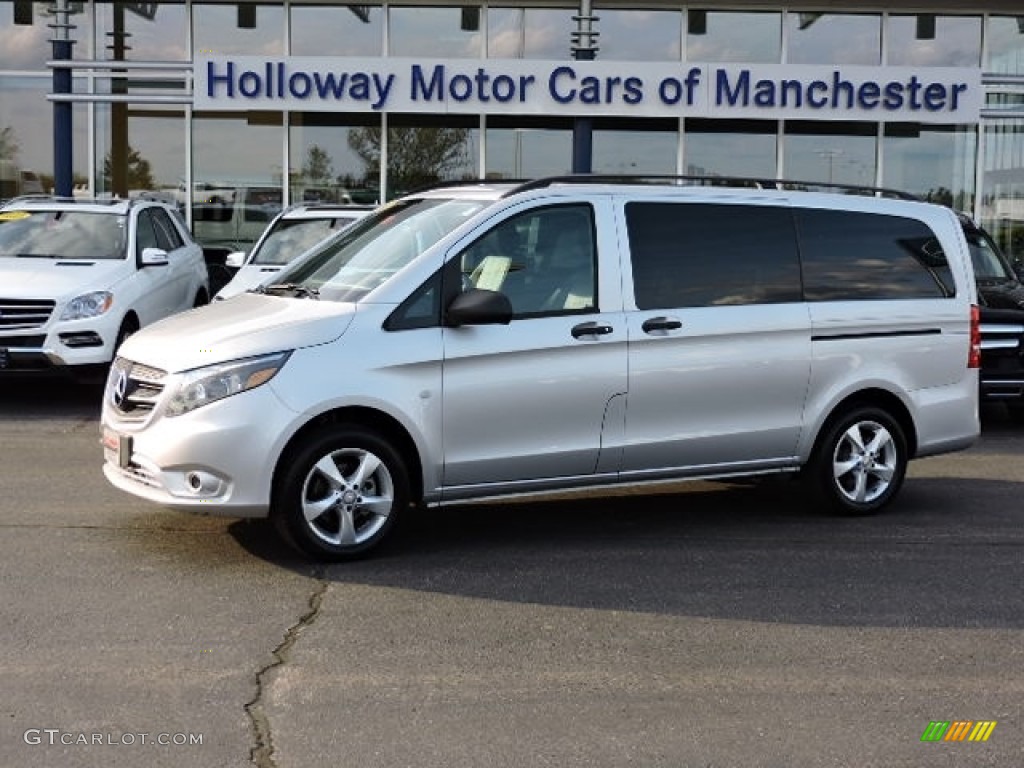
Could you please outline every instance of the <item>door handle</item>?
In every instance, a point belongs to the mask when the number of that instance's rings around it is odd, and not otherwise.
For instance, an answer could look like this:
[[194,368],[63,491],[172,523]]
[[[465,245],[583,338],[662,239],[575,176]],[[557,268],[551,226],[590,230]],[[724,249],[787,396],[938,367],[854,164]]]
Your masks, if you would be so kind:
[[579,324],[575,326],[570,330],[573,337],[578,339],[584,336],[595,335],[606,335],[612,333],[614,329],[609,325],[591,321]]
[[658,331],[667,331],[682,329],[682,323],[677,319],[662,316],[658,316],[644,321],[641,327],[645,333],[650,333]]

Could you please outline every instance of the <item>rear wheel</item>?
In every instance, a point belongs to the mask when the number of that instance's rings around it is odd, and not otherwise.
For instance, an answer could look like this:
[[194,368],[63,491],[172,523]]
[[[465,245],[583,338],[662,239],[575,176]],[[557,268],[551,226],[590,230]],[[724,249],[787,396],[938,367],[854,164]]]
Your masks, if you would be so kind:
[[378,545],[394,527],[400,512],[409,504],[408,475],[402,458],[388,442],[373,432],[360,428],[331,425],[314,432],[295,453],[285,459],[287,466],[275,490],[272,516],[278,529],[290,543],[304,553],[321,559],[344,560],[362,555]]
[[874,514],[888,504],[900,489],[905,476],[908,458],[905,435],[898,422],[882,409],[874,407],[859,407],[843,416],[831,425],[818,445],[811,466],[811,480],[819,496],[836,513],[849,516]]

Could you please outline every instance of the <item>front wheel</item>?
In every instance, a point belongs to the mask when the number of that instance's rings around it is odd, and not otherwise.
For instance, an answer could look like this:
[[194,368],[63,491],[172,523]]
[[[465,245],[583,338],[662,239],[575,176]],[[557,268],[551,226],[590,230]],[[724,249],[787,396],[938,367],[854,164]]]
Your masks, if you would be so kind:
[[891,501],[901,486],[905,476],[908,458],[905,435],[898,422],[882,409],[873,407],[861,407],[850,412],[832,424],[817,447],[811,468],[811,479],[820,497],[837,513],[851,516],[872,514],[880,510]]
[[379,544],[395,526],[400,511],[409,504],[408,476],[403,460],[389,443],[374,433],[359,428],[330,426],[313,433],[295,453],[285,459],[287,466],[275,490],[274,502],[271,514],[278,529],[290,543],[304,553],[320,559],[343,560],[362,555]]

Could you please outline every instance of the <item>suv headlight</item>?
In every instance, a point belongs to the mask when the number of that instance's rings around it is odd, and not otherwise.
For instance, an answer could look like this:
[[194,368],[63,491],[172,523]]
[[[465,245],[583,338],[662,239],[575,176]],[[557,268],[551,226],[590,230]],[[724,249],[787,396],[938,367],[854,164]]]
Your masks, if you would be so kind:
[[95,291],[74,298],[68,303],[60,317],[61,321],[77,320],[99,316],[106,312],[113,305],[113,294],[107,291]]
[[167,407],[166,414],[170,416],[181,415],[211,403],[259,386],[270,380],[280,370],[291,355],[290,351],[209,366],[190,371],[179,384]]

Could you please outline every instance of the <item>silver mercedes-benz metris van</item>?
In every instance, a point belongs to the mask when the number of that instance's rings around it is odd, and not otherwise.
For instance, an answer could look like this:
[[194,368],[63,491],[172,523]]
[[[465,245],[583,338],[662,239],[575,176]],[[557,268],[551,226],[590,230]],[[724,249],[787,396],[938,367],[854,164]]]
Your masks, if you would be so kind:
[[518,185],[474,182],[413,194],[383,207],[328,241],[268,286],[158,323],[130,337],[121,349],[104,393],[102,427],[106,477],[118,488],[172,508],[243,517],[271,516],[291,543],[313,557],[344,559],[372,549],[417,505],[615,485],[800,472],[825,506],[849,515],[875,512],[898,494],[910,458],[966,448],[977,438],[979,338],[975,286],[962,226],[949,208],[886,197],[691,183],[571,177]]

